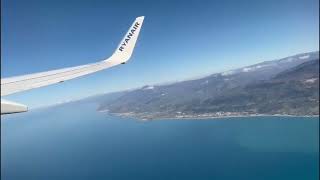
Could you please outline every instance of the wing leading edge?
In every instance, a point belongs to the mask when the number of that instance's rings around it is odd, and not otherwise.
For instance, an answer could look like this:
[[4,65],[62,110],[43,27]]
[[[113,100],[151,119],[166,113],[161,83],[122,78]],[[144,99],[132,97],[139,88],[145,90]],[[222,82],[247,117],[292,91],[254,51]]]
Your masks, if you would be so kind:
[[[79,77],[99,71],[121,64],[125,63],[129,60],[131,56],[144,20],[144,16],[140,16],[142,17],[137,17],[124,37],[111,57],[102,61],[95,63],[88,64],[74,67],[66,68],[44,72],[25,75],[1,79],[1,96],[4,96],[24,91],[49,85],[61,82]],[[1,107],[1,115],[3,113]],[[3,104],[1,99],[1,106]]]

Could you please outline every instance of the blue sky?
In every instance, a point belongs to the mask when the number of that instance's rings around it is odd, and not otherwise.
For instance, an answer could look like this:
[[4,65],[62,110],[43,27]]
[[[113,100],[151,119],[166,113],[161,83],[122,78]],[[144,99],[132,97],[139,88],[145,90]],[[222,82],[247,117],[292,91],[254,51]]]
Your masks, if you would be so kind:
[[205,75],[251,64],[267,60],[271,60],[303,52],[315,51],[319,49],[319,0],[207,0],[187,1],[159,0],[155,1],[147,0],[86,0],[72,0],[66,1],[54,0],[1,0],[1,78],[49,70],[95,62],[110,56],[135,18],[144,14],[145,21],[133,56],[127,65],[117,67],[78,79],[5,97],[7,99],[27,104],[31,107],[40,106],[101,93],[133,88],[145,85],[176,81]]

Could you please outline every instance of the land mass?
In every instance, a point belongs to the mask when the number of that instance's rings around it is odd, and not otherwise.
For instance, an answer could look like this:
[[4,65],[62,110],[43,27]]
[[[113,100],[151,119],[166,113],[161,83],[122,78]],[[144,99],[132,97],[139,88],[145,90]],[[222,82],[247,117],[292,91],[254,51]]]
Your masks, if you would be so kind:
[[319,114],[319,52],[310,52],[271,61],[268,61],[242,68],[236,69],[221,73],[217,73],[200,79],[184,81],[167,85],[147,86],[137,89],[131,91],[121,92],[99,96],[99,106],[98,111],[102,111],[117,115],[145,119],[184,118],[202,118],[244,116],[273,115],[314,116]]

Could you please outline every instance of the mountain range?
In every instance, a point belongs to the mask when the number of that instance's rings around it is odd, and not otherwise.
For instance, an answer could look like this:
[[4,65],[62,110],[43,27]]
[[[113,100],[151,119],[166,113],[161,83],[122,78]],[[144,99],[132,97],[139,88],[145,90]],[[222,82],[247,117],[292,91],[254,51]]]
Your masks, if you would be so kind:
[[108,111],[109,113],[143,119],[178,118],[215,117],[253,115],[295,115],[299,116],[314,115],[319,115],[319,51],[315,52],[305,53],[271,61],[267,61],[249,66],[220,73],[216,73],[203,78],[185,81],[164,85],[147,85],[141,88],[132,90],[102,95],[91,98],[91,100],[99,103],[98,111]]

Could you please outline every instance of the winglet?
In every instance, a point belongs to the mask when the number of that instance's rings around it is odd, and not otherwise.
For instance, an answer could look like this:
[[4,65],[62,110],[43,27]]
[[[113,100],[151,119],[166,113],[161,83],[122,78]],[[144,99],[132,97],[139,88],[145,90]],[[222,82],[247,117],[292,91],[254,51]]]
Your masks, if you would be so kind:
[[118,46],[116,50],[111,57],[111,61],[115,61],[115,63],[123,64],[130,59],[138,37],[144,20],[144,16],[139,16],[141,17],[137,17],[124,37]]

